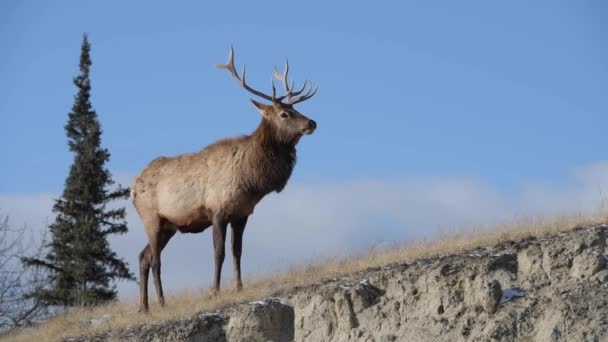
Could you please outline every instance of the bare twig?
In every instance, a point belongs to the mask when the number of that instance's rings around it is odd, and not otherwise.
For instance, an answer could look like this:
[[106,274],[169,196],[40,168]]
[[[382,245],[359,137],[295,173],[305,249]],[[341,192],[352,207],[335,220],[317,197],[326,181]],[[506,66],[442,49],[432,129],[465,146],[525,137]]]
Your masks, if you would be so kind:
[[44,238],[36,248],[32,241],[25,243],[27,230],[25,226],[18,229],[11,229],[8,220],[8,216],[0,216],[0,332],[29,325],[46,317],[47,312],[46,307],[27,295],[37,289],[42,287],[44,279],[42,271],[35,268],[24,268],[20,259],[29,253],[37,255],[41,254]]

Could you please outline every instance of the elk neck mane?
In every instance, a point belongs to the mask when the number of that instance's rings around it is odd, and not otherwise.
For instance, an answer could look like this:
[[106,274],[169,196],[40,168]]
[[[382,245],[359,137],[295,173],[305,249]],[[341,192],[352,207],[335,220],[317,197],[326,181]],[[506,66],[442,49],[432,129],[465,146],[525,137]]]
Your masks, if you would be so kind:
[[263,118],[261,122],[253,133],[246,137],[249,143],[241,161],[240,173],[243,177],[242,181],[249,190],[264,195],[273,191],[281,192],[285,186],[291,174],[296,162],[296,151],[295,146],[299,140],[299,136],[290,138],[282,136],[272,124]]

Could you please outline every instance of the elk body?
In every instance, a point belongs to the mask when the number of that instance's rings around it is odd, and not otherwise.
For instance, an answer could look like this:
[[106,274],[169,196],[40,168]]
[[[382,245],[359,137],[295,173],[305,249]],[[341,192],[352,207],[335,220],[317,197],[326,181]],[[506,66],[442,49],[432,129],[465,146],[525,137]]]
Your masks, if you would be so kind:
[[235,290],[242,290],[240,265],[243,233],[248,219],[257,203],[267,194],[274,191],[279,192],[285,187],[296,161],[295,147],[302,135],[314,133],[317,124],[293,108],[294,104],[307,100],[317,92],[307,80],[299,90],[294,90],[293,82],[289,83],[287,78],[289,67],[286,59],[284,74],[274,70],[273,76],[282,82],[286,94],[277,97],[275,88],[272,82],[272,95],[267,95],[252,88],[245,83],[245,69],[240,77],[234,66],[234,54],[231,48],[228,63],[217,66],[229,71],[242,87],[253,94],[270,102],[266,104],[251,100],[262,115],[260,124],[251,135],[220,140],[198,152],[169,157],[160,157],[152,161],[136,178],[131,188],[131,197],[145,228],[148,243],[139,255],[140,277],[140,311],[148,312],[148,275],[151,267],[160,306],[165,306],[161,278],[161,252],[173,235],[178,231],[182,233],[200,233],[212,225],[215,263],[214,279],[212,293],[219,293],[221,272],[225,254],[225,241],[228,223],[232,229],[231,234]]

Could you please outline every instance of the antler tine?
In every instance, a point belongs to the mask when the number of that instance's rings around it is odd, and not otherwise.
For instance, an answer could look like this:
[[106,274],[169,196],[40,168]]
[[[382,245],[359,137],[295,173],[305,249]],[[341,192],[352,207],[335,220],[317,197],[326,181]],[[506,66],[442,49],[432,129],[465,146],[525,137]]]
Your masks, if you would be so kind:
[[289,59],[285,58],[285,71],[282,73],[279,72],[276,67],[274,67],[273,74],[274,77],[278,80],[282,82],[285,89],[286,94],[284,95],[286,96],[291,93],[291,89],[293,88],[293,85],[290,89],[288,82],[288,77],[289,67],[288,60]]
[[274,85],[273,88],[273,95],[272,97],[254,89],[247,85],[245,80],[246,70],[245,64],[243,68],[242,76],[240,78],[237,72],[234,63],[234,49],[231,47],[227,64],[217,64],[216,67],[228,70],[234,78],[238,81],[240,85],[248,91],[255,95],[265,99],[269,101],[275,101],[274,90]]
[[272,97],[274,99],[276,99],[276,87],[275,89],[274,79],[273,81],[271,77],[271,85],[273,94]]
[[278,80],[283,81],[283,77],[282,77],[283,75],[277,70],[276,65],[274,68],[273,66],[273,71],[272,73],[273,77],[277,79]]
[[[290,95],[290,97],[296,96],[301,94],[305,89],[309,81],[307,80],[306,79],[303,85],[300,89],[296,91],[292,91]],[[292,89],[293,87],[293,82],[292,84]]]
[[310,87],[308,92],[304,95],[297,97],[293,99],[290,99],[289,104],[292,105],[302,102],[309,99],[315,95],[318,89],[318,86],[315,86],[314,91],[313,88],[312,83],[310,83]]

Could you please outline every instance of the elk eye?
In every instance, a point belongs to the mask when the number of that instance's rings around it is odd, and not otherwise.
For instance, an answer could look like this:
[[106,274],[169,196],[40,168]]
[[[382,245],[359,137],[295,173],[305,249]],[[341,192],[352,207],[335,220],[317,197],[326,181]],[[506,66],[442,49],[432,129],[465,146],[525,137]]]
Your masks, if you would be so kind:
[[282,116],[280,117],[284,119],[289,117],[289,113],[287,112],[283,112],[279,115]]

